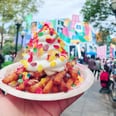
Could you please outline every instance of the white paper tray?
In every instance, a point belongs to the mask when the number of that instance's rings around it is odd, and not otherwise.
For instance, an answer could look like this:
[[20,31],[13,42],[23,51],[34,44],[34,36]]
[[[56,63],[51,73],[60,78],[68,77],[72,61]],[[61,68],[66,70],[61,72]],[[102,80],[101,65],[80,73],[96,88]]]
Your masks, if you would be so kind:
[[30,100],[34,100],[47,101],[59,100],[69,98],[75,96],[84,92],[88,90],[92,85],[94,81],[94,77],[92,73],[86,66],[79,64],[77,64],[77,68],[81,69],[80,70],[81,75],[84,77],[84,80],[82,84],[81,84],[77,87],[76,87],[72,90],[70,90],[67,92],[54,93],[48,94],[37,94],[26,92],[21,91],[11,87],[3,83],[2,80],[5,76],[6,75],[9,73],[11,73],[18,65],[22,65],[19,63],[16,63],[12,64],[0,70],[0,88],[9,94],[10,94],[17,97]]

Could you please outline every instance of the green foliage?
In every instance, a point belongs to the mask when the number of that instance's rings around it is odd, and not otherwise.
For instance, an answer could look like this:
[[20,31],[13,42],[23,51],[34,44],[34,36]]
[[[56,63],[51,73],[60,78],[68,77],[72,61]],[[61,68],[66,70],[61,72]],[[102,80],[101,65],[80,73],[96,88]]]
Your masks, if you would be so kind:
[[2,68],[4,68],[4,67],[9,65],[13,63],[12,61],[9,61],[2,63]]
[[[19,16],[23,17],[27,15],[29,13],[37,12],[38,11],[37,0],[0,0],[0,17],[3,19],[0,21],[5,22],[10,21],[14,19],[15,17]],[[40,0],[39,0],[39,2],[43,2]]]
[[[5,33],[5,28],[4,30],[5,24],[16,25],[14,24],[13,24],[17,18],[19,19],[20,17],[23,21],[24,19],[27,15],[27,14],[32,13],[32,14],[38,12],[38,7],[40,7],[40,3],[44,2],[41,0],[0,0],[0,21],[1,25],[0,29],[1,39],[1,45],[3,44],[3,40],[4,40],[3,34]],[[7,29],[8,31],[9,34],[13,35],[15,33],[16,29],[15,30],[14,26],[10,26],[10,27],[10,29],[9,30]],[[1,48],[2,50],[2,45]],[[9,27],[6,27],[8,28],[9,28]]]
[[[15,52],[15,46],[13,42],[11,41],[13,40],[10,40],[6,42],[5,43],[3,47],[2,51],[4,55],[6,54],[10,54]],[[21,45],[19,45],[18,48],[19,51],[21,49]]]
[[12,43],[8,42],[7,41],[4,45],[2,50],[4,55],[7,54],[11,54],[11,52],[14,52],[14,45]]
[[95,28],[99,29],[100,31],[106,29],[104,30],[108,30],[110,34],[115,33],[116,31],[116,27],[115,29],[116,23],[116,22],[108,21],[108,19],[110,16],[114,16],[113,11],[112,13],[111,7],[109,1],[110,0],[86,0],[86,1],[81,11],[82,14],[85,22],[87,22],[91,23],[94,27]]
[[88,22],[89,20],[91,22],[97,19],[98,20],[102,20],[103,21],[107,18],[110,13],[111,15],[111,10],[110,5],[108,1],[109,0],[86,0],[85,5],[83,7],[82,12],[84,16],[84,20]]
[[96,40],[97,40],[96,43],[100,46],[105,44],[108,45],[111,43],[112,43],[111,38],[109,35],[109,31],[107,30],[100,30],[99,34],[99,38],[97,35]]

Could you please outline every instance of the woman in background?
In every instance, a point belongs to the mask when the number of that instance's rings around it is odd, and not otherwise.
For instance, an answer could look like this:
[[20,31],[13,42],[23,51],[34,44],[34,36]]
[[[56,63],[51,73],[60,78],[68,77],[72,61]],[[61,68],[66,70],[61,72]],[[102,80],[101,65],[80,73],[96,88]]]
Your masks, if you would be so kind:
[[110,88],[111,84],[113,89],[114,83],[111,79],[110,81],[109,67],[106,65],[105,67],[104,65],[104,70],[101,72],[100,77],[100,82],[101,86],[100,93],[110,93]]
[[95,61],[96,65],[95,67],[95,71],[94,75],[98,74],[97,75],[97,79],[98,81],[101,69],[101,61],[99,57],[97,57]]

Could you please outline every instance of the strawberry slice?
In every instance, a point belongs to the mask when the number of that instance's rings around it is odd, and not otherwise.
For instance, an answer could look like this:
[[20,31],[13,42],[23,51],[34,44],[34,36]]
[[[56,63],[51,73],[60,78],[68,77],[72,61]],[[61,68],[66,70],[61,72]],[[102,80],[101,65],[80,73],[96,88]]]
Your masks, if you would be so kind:
[[54,43],[55,41],[55,39],[50,38],[46,38],[46,42],[50,44]]
[[55,49],[59,49],[59,45],[54,45],[54,47]]

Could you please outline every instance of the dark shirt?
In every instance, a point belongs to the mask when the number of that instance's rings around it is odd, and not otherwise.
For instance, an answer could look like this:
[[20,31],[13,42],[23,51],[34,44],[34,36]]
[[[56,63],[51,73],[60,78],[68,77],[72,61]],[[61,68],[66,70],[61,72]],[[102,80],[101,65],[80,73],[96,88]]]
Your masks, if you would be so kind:
[[88,67],[89,69],[93,69],[94,70],[96,65],[95,62],[95,60],[93,59],[89,59],[88,63]]
[[0,70],[1,68],[2,63],[4,63],[4,56],[0,54]]

